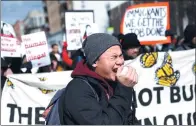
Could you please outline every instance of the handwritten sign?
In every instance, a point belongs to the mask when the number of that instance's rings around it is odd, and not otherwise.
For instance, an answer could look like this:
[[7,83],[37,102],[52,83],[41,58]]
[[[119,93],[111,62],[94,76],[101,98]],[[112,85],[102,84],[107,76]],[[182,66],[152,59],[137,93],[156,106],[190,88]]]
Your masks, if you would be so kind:
[[88,25],[93,23],[94,21],[94,15],[93,11],[84,11],[80,10],[82,11],[71,11],[65,12],[65,18],[66,32],[66,36],[68,45],[67,50],[76,50],[81,48],[82,46],[82,42],[81,31],[80,26],[83,25]]
[[148,3],[135,5],[128,7],[125,13],[121,23],[120,29],[121,33],[125,34],[129,33],[133,33],[137,34],[138,38],[143,45],[152,44],[158,44],[169,43],[171,42],[170,37],[165,37],[165,31],[169,29],[170,29],[170,25],[169,8],[169,3],[167,2],[158,2],[156,3]]
[[49,56],[47,40],[44,32],[39,32],[35,33],[26,35],[23,35],[22,38],[23,44],[22,44],[25,51],[26,56],[27,58],[27,62],[31,61],[34,68],[35,67],[40,67],[45,66],[51,64],[50,58]]
[[1,31],[1,35],[12,37],[16,37],[16,34],[11,24],[1,21],[1,29],[0,27]]
[[80,25],[80,30],[82,41],[83,42],[86,38],[88,36],[95,33],[99,33],[99,29],[97,24],[96,23],[92,23],[92,24],[85,25],[84,23],[84,25]]
[[17,40],[16,38],[6,37],[1,36],[1,57],[20,57],[20,45],[17,44]]

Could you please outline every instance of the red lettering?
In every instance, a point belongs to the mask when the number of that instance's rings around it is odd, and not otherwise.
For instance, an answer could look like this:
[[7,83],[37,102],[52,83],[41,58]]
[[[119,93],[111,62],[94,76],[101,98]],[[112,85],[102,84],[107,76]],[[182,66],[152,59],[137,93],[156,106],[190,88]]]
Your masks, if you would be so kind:
[[30,44],[26,44],[25,46],[26,50],[27,48],[31,48],[40,46],[48,44],[44,41],[43,42],[39,42]]
[[1,48],[1,51],[14,52],[16,52],[16,49],[6,48]]
[[11,42],[11,40],[7,38],[3,38],[2,40],[7,42]]
[[38,58],[38,60],[42,58],[46,57],[46,53],[45,52],[42,54],[36,55],[32,55],[28,57],[28,61],[35,60],[37,60]]

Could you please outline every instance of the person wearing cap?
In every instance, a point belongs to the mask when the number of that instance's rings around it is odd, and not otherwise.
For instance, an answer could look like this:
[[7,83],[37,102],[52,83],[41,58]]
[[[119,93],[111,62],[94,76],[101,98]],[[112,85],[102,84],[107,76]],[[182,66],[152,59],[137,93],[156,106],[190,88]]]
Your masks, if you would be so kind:
[[72,79],[67,86],[65,91],[62,94],[59,100],[58,107],[61,125],[68,125],[102,125],[100,124],[108,125],[112,125],[135,124],[138,122],[135,116],[135,111],[133,103],[133,87],[137,82],[138,76],[135,69],[129,66],[130,67],[123,68],[124,60],[121,49],[121,45],[117,39],[113,36],[108,34],[102,33],[96,33],[89,36],[84,40],[83,44],[83,48],[85,59],[79,62],[74,70],[71,75]]
[[179,51],[192,49],[196,48],[196,25],[192,24],[191,24],[187,25],[187,26],[184,31],[184,41],[183,42],[180,46],[175,49],[175,51]]
[[127,35],[126,33],[122,39],[121,43],[123,51],[123,55],[125,60],[129,60],[134,59],[140,54],[141,46],[136,34],[134,33],[128,33]]

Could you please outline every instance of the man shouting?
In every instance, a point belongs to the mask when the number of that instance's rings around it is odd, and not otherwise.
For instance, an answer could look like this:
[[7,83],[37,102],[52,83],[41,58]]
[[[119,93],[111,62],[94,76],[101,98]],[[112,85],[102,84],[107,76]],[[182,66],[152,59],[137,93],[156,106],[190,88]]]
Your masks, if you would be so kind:
[[120,125],[135,124],[139,121],[135,118],[134,109],[132,106],[133,100],[132,101],[133,93],[133,86],[138,82],[138,76],[135,69],[131,67],[123,67],[124,61],[122,52],[121,45],[117,39],[111,35],[103,33],[97,33],[93,34],[86,38],[83,44],[85,59],[78,63],[76,67],[71,76],[72,76],[73,80],[68,84],[59,101],[59,115],[61,124],[76,125],[80,124],[83,125]]

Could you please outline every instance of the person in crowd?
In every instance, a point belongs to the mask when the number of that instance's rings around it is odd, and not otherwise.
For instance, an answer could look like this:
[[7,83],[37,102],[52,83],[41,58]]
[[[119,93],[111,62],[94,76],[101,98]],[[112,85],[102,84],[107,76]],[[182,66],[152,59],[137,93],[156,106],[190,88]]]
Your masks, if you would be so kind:
[[1,56],[1,89],[2,91],[5,84],[8,74],[9,75],[13,74],[13,72],[11,68],[10,69],[11,64],[6,61],[4,57],[3,59]]
[[127,72],[122,72],[124,61],[120,42],[113,36],[108,34],[102,33],[96,33],[89,36],[85,39],[83,43],[83,47],[85,59],[79,62],[74,70],[71,75],[73,79],[71,81],[67,86],[65,91],[62,94],[60,98],[58,103],[60,119],[61,124],[76,125],[80,124],[85,125],[91,125],[95,124],[99,125],[103,124],[106,125],[113,124],[117,125],[128,124],[135,124],[138,122],[135,116],[135,108],[131,109],[132,104],[133,102],[132,98],[133,94],[133,87],[137,82],[138,76],[135,69],[127,65]]
[[169,37],[171,38],[171,42],[167,44],[163,44],[162,47],[161,51],[171,51],[175,50],[175,48],[177,44],[177,35],[176,37],[175,32],[174,34],[172,30],[166,30],[165,32],[165,36],[168,37]]
[[9,66],[7,62],[6,62],[4,58],[1,58],[1,90],[3,90],[4,85],[7,78],[5,75],[5,73],[7,70]]
[[122,42],[121,43],[123,51],[124,59],[127,60],[134,59],[139,55],[140,55],[142,51],[141,48],[142,50],[141,46],[142,47],[138,39],[136,34],[134,33],[129,33],[123,36],[125,37],[122,38]]
[[68,47],[67,42],[64,42],[63,48],[62,51],[62,59],[65,66],[66,71],[67,70],[71,70],[72,69],[73,61],[69,56],[67,49],[67,45]]
[[82,49],[79,49],[75,51],[72,51],[71,59],[73,60],[72,69],[74,69],[79,62],[85,58],[84,55],[84,54]]
[[176,49],[175,51],[187,50],[196,48],[196,25],[194,24],[191,24],[187,25],[187,26],[184,31],[184,40],[182,44],[177,48]]
[[61,56],[59,52],[59,48],[57,44],[52,44],[51,48],[52,46],[52,52],[51,50],[50,56],[52,59],[56,59],[57,61],[61,61]]
[[59,52],[59,48],[57,44],[52,44],[51,48],[52,46],[52,50],[50,54],[50,58],[52,63],[51,62],[52,68],[51,66],[52,70],[53,71],[64,71],[63,64],[62,65],[62,60],[61,56],[62,56]]
[[21,71],[19,72],[24,73],[32,73],[32,71],[31,71],[33,67],[31,62],[27,62],[27,59],[25,54],[22,59],[22,63],[20,67],[20,69]]

